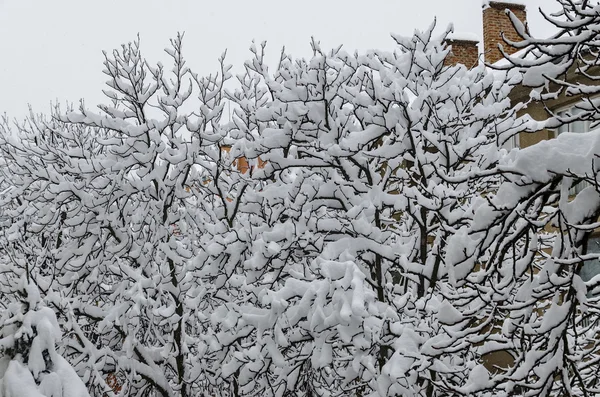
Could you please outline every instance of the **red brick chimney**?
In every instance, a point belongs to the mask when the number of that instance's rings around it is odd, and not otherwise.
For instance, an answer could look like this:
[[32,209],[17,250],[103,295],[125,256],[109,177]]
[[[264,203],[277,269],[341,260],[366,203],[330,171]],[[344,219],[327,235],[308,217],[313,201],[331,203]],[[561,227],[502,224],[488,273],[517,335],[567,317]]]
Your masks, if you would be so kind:
[[470,34],[453,33],[449,35],[446,40],[447,45],[451,46],[451,50],[445,61],[445,65],[452,66],[458,64],[462,64],[469,68],[477,66],[479,59],[479,53],[478,46],[479,40],[476,35]]
[[514,0],[494,1],[490,1],[484,1],[483,12],[483,24],[484,54],[486,62],[492,64],[503,58],[502,54],[497,47],[500,43],[503,47],[504,51],[510,55],[515,53],[518,50],[504,42],[501,36],[503,32],[507,39],[520,42],[521,38],[515,30],[506,12],[507,9],[513,12],[518,19],[525,24],[526,20],[526,8],[523,0],[519,1]]

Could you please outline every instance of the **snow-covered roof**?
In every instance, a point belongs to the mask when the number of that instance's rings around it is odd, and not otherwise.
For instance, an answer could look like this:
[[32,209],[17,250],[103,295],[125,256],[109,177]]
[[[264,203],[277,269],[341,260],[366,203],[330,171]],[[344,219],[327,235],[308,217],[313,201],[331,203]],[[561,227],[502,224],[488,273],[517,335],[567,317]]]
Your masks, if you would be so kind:
[[526,6],[526,4],[525,0],[482,0],[482,6],[484,9],[490,7],[490,3],[493,2],[497,3],[514,5],[521,6]]
[[456,32],[448,34],[447,39],[447,40],[452,41],[478,42],[480,41],[480,39],[478,35],[473,33],[467,32]]

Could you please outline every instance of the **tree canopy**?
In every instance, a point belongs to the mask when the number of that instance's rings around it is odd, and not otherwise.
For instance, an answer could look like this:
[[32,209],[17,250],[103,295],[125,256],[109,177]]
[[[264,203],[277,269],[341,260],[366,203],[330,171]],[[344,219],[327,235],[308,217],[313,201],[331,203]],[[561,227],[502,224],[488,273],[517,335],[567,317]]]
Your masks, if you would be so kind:
[[[266,44],[252,44],[251,55],[235,82],[223,54],[216,74],[201,78],[186,66],[181,34],[166,49],[172,65],[152,64],[142,56],[139,39],[105,55],[106,103],[93,110],[84,104],[13,123],[4,117],[0,134],[0,397],[26,396],[254,396],[532,396],[595,395],[598,391],[598,320],[600,275],[584,282],[580,269],[600,256],[585,249],[591,233],[599,227],[600,195],[598,180],[599,133],[568,133],[525,149],[506,150],[505,145],[515,134],[526,134],[578,120],[598,120],[596,40],[600,6],[573,0],[559,0],[564,12],[548,18],[560,31],[544,41],[532,37],[516,18],[512,18],[524,40],[513,45],[526,49],[495,71],[485,64],[472,68],[446,65],[448,30],[438,33],[434,24],[410,37],[393,36],[395,49],[349,54],[341,47],[326,51],[314,40],[310,59],[296,59],[284,52],[273,70],[264,63]],[[548,120],[535,122],[526,112],[532,101],[549,101],[561,94],[580,98],[582,112],[559,114],[548,105]],[[515,86],[532,86],[530,97],[518,104],[510,95]],[[575,195],[571,187],[583,181],[589,184]]]

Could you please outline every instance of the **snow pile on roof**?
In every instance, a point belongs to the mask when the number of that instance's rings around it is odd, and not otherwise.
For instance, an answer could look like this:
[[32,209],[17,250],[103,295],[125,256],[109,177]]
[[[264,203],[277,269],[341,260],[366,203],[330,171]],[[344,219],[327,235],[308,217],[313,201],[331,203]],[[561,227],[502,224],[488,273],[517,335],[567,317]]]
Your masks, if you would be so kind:
[[475,42],[479,42],[480,40],[479,36],[477,34],[466,32],[454,32],[456,33],[452,33],[448,34],[447,39],[449,41],[458,41]]
[[526,4],[525,0],[482,0],[482,7],[485,9],[489,7],[491,2],[506,4],[517,5],[522,6],[526,6]]

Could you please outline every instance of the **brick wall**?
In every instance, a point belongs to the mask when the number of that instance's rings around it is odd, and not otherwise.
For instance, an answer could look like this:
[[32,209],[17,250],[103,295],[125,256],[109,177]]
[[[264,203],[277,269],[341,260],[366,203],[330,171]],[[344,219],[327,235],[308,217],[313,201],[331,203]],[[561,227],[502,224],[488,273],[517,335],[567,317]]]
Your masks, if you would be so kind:
[[503,58],[501,53],[498,48],[498,44],[502,44],[504,49],[508,54],[512,54],[517,51],[514,47],[510,47],[503,40],[500,34],[504,33],[507,38],[514,41],[522,40],[515,30],[505,10],[508,9],[514,13],[520,21],[526,22],[526,13],[525,6],[508,2],[496,1],[490,1],[483,12],[483,25],[484,47],[485,61],[489,63],[494,63]]
[[471,68],[477,65],[479,56],[478,50],[477,41],[461,40],[455,40],[449,39],[445,42],[453,48],[445,60],[445,65],[455,65],[459,63]]

